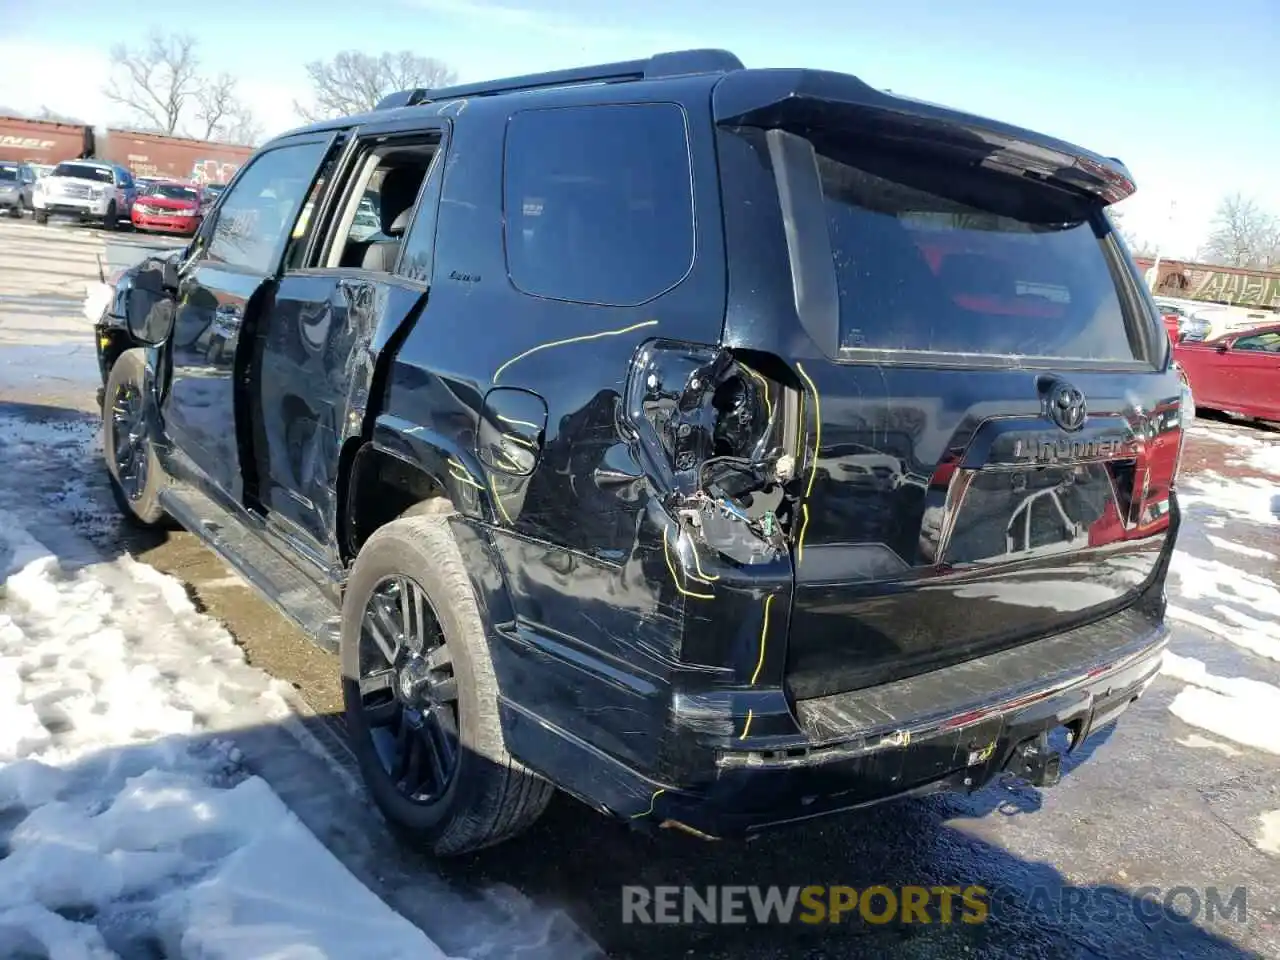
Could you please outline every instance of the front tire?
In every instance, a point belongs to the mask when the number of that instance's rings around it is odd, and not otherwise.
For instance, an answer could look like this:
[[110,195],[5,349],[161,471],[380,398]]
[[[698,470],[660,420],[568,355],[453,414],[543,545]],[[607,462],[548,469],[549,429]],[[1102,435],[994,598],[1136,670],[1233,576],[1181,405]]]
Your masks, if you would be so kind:
[[372,797],[392,826],[437,856],[451,856],[496,844],[526,829],[543,813],[555,788],[517,763],[507,752],[498,714],[497,688],[484,629],[467,572],[446,515],[407,515],[377,530],[362,547],[347,584],[342,615],[341,654],[346,722],[354,752]]
[[144,388],[145,361],[142,349],[131,349],[122,353],[113,365],[104,389],[102,406],[103,424],[103,447],[114,499],[125,517],[144,527],[163,526],[167,516],[159,501],[159,494],[165,483],[165,476],[148,429],[145,415]]
[[113,200],[109,205],[104,216],[103,223],[105,229],[109,231],[114,231],[118,229],[118,213],[116,205]]
[[35,222],[40,225],[46,225],[48,222],[48,214],[47,210],[37,208],[34,213]]

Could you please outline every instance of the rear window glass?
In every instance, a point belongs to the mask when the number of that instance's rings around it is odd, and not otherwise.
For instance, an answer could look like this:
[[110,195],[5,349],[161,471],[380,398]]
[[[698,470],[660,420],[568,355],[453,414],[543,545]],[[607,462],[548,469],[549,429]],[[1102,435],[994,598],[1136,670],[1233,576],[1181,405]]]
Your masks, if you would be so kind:
[[68,163],[61,163],[53,170],[53,175],[57,177],[91,180],[109,184],[113,183],[113,174],[112,169],[82,164]]
[[929,162],[859,163],[819,153],[818,161],[840,300],[840,347],[1099,360],[1130,361],[1137,359],[1100,231],[1090,220],[1087,207],[1048,188],[1027,186],[1010,176]]
[[16,181],[18,178],[18,168],[15,166],[11,167],[7,166],[0,166],[0,181]]
[[511,117],[507,130],[504,199],[508,271],[513,284],[526,293],[553,299],[623,306],[640,304],[665,292],[683,279],[693,263],[694,241],[691,175],[683,109],[673,103],[652,103],[555,108],[520,112]]

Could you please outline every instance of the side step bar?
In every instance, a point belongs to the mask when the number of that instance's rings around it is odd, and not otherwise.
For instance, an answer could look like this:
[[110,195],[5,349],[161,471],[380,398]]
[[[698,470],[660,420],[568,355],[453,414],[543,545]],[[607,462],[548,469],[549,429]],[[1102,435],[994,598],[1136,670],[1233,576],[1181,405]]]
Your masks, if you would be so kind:
[[339,613],[320,587],[252,532],[245,529],[242,520],[203,493],[185,484],[171,484],[160,493],[160,502],[179,524],[202,540],[269,602],[296,624],[316,643],[329,652],[337,653],[340,633]]

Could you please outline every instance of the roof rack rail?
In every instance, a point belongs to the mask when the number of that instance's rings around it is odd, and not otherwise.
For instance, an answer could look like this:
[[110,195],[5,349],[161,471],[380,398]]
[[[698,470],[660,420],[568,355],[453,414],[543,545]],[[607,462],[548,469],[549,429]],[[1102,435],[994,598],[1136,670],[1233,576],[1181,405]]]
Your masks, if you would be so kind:
[[659,53],[648,58],[575,68],[434,89],[417,88],[398,91],[383,98],[375,109],[380,110],[470,97],[487,96],[533,89],[595,83],[618,82],[730,71],[743,69],[743,63],[732,52],[716,49],[697,49]]

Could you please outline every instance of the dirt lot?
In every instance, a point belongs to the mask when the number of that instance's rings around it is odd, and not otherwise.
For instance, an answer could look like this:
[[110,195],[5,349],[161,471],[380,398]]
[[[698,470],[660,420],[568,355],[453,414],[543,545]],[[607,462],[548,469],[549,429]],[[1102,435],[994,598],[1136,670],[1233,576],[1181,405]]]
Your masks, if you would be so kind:
[[[530,833],[500,848],[439,867],[370,833],[325,834],[326,844],[377,846],[384,873],[401,877],[388,899],[447,946],[450,918],[429,916],[424,903],[433,882],[472,892],[511,889],[543,908],[563,910],[613,956],[715,958],[1008,956],[1046,958],[1143,957],[1248,957],[1280,955],[1280,860],[1259,835],[1258,818],[1280,807],[1280,757],[1206,736],[1169,712],[1183,683],[1162,676],[1119,726],[1071,758],[1064,782],[1049,792],[1002,784],[974,794],[900,802],[767,837],[750,844],[705,845],[682,837],[643,838],[562,798]],[[96,280],[98,255],[116,263],[144,252],[145,241],[83,229],[0,222],[0,406],[27,419],[80,418],[93,409],[93,347],[79,301],[85,283]],[[731,884],[982,885],[993,892],[992,919],[982,926],[849,923],[816,927],[675,925],[650,928],[622,923],[620,889],[625,884]],[[1243,568],[1262,582],[1280,582],[1280,543],[1272,506],[1252,515],[1213,498],[1213,488],[1252,483],[1248,490],[1280,490],[1280,479],[1250,463],[1244,453],[1280,443],[1265,430],[1206,421],[1188,439],[1187,489],[1209,491],[1188,499],[1182,536],[1183,573],[1170,580],[1171,602],[1209,624],[1226,597],[1207,588],[1206,571]],[[337,707],[336,663],[302,637],[188,533],[143,537],[119,525],[97,526],[98,537],[183,580],[208,613],[227,624],[253,663],[293,685],[317,713],[331,716]],[[1177,654],[1204,660],[1216,674],[1280,685],[1280,665],[1183,620],[1174,636]],[[1184,909],[1139,910],[1138,887],[1248,887],[1249,916],[1245,922],[1189,918]],[[97,464],[65,464],[99,477],[90,510],[109,511]],[[547,956],[545,943],[538,949],[500,951],[489,956]],[[302,807],[308,784],[285,797]]]

